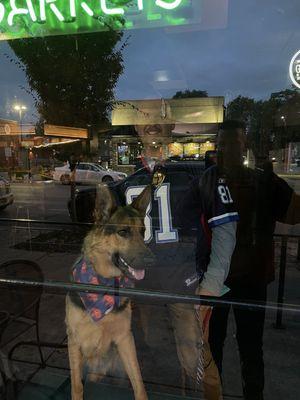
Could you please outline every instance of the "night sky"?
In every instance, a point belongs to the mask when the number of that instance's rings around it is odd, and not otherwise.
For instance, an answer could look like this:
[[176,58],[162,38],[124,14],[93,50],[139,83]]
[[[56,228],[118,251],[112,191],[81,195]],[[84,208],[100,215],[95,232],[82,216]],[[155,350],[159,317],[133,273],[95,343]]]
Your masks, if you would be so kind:
[[[220,29],[210,29],[188,32],[177,32],[171,29],[144,29],[127,32],[125,36],[130,35],[129,44],[124,53],[125,70],[116,88],[116,96],[121,99],[165,98],[172,97],[177,90],[194,89],[207,90],[209,95],[225,96],[227,102],[239,95],[257,98],[267,98],[273,92],[291,87],[288,71],[290,61],[294,53],[300,49],[300,0],[229,0],[227,27]],[[27,120],[37,118],[30,97],[19,86],[26,86],[26,80],[23,73],[5,59],[4,53],[11,53],[6,42],[0,42],[0,118],[16,118],[10,111],[14,102],[21,101],[29,106]]]

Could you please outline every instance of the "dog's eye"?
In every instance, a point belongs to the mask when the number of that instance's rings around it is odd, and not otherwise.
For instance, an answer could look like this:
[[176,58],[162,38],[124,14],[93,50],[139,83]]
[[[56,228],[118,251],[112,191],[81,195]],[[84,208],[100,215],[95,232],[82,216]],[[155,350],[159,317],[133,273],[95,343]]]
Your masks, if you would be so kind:
[[117,232],[119,236],[124,237],[128,237],[130,233],[130,231],[126,229],[122,229],[124,230],[121,230]]

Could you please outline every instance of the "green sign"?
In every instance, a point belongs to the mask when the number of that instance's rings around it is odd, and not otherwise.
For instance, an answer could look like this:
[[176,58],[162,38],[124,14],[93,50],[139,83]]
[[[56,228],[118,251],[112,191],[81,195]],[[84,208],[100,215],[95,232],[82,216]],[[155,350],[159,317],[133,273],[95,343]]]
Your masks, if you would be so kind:
[[73,34],[102,31],[109,29],[129,29],[191,24],[199,23],[201,18],[201,10],[202,0],[87,0],[83,1],[79,0],[0,0],[0,40],[7,40],[21,38],[68,34]]

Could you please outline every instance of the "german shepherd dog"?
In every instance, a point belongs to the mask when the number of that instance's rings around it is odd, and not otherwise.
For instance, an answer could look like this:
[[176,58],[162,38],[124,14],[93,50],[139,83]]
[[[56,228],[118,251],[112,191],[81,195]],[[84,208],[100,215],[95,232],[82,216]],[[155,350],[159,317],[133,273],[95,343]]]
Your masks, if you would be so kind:
[[[100,379],[111,368],[118,353],[130,380],[134,391],[135,400],[148,400],[144,386],[138,362],[134,340],[131,330],[131,305],[128,298],[121,298],[118,306],[108,313],[100,321],[95,322],[84,306],[80,305],[80,293],[67,295],[66,304],[66,321],[68,340],[68,348],[71,373],[72,400],[83,400],[83,369],[86,365],[90,372],[88,376],[93,381]],[[95,213],[96,221],[95,226],[85,238],[83,246],[83,257],[89,260],[95,273],[105,279],[125,278],[133,282],[144,278],[145,269],[153,263],[153,255],[144,243],[144,217],[151,198],[151,187],[147,187],[134,201],[130,206],[117,207],[112,194],[106,186],[101,186],[97,196]],[[74,302],[74,296],[78,298]]]

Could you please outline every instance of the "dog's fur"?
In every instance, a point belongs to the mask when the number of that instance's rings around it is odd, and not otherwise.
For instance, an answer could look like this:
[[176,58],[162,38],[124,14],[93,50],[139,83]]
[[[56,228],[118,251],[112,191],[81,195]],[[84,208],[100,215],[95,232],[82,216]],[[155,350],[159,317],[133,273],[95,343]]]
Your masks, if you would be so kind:
[[[83,400],[82,370],[86,364],[89,370],[89,379],[94,380],[100,378],[99,371],[104,375],[114,361],[113,354],[118,352],[131,382],[136,400],[146,400],[147,396],[144,386],[137,358],[135,345],[131,329],[131,307],[129,299],[122,298],[120,309],[111,312],[98,322],[93,321],[84,308],[80,307],[73,301],[71,296],[67,296],[66,305],[66,319],[72,390],[72,400]],[[106,278],[117,277],[130,274],[126,269],[126,263],[136,270],[145,268],[147,264],[152,262],[153,258],[151,253],[144,243],[143,237],[144,233],[144,218],[147,207],[150,201],[151,189],[147,187],[131,206],[117,207],[112,195],[107,187],[101,186],[97,198],[95,215],[96,223],[94,227],[84,240],[83,255],[90,260],[97,274]]]

